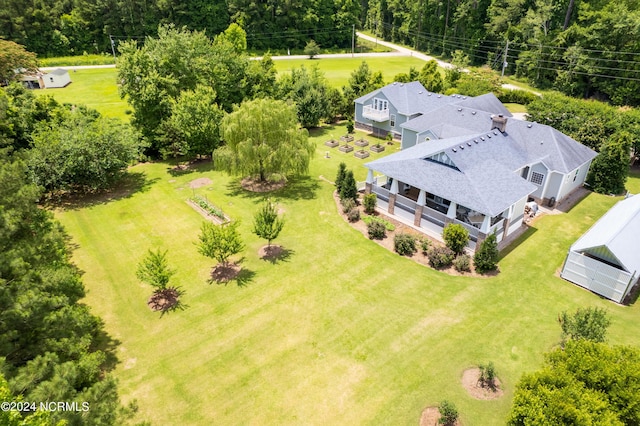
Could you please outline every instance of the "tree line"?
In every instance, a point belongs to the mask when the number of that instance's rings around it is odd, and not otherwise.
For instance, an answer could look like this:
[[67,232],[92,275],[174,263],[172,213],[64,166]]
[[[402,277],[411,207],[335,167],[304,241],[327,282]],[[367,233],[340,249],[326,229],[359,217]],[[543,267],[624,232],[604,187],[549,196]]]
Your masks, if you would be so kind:
[[240,24],[247,31],[250,47],[257,49],[294,48],[302,49],[311,38],[324,47],[345,47],[350,45],[353,25],[360,26],[361,4],[355,0],[321,0],[267,1],[231,0],[223,1],[181,0],[168,2],[163,0],[54,0],[47,2],[40,0],[0,0],[0,37],[22,44],[29,50],[43,56],[58,56],[111,52],[111,35],[115,41],[156,36],[159,25],[172,24],[192,30],[205,31],[211,35],[218,34],[232,23]]
[[432,54],[450,57],[457,51],[465,53],[474,65],[488,65],[500,71],[506,62],[505,72],[524,78],[539,88],[554,88],[570,96],[599,98],[620,105],[637,106],[640,102],[640,9],[636,1],[572,0],[460,0],[456,1],[404,0],[307,0],[258,2],[245,0],[216,1],[188,0],[169,2],[158,0],[82,0],[28,1],[0,0],[0,37],[17,42],[41,56],[58,56],[88,53],[109,53],[124,40],[135,40],[140,42],[147,36],[156,37],[159,26],[170,24],[216,35],[233,23],[240,25],[247,33],[247,45],[250,50],[301,49],[312,39],[322,47],[349,47],[353,28],[369,30],[385,39],[406,44]]

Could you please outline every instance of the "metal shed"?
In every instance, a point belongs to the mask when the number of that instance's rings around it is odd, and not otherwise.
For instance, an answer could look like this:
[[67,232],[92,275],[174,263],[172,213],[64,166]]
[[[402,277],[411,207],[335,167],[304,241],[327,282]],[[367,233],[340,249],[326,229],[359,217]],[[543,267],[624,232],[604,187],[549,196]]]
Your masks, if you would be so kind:
[[580,238],[571,246],[561,273],[561,277],[616,302],[621,303],[638,280],[638,276],[640,272],[640,254],[637,250],[637,245],[640,240],[640,195],[635,195],[619,202],[613,207],[601,218]]

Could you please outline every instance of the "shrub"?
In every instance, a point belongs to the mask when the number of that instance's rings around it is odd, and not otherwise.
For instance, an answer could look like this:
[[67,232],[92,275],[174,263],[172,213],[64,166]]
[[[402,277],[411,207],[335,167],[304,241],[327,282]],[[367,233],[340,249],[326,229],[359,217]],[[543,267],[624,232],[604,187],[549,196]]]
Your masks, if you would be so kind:
[[403,255],[412,256],[416,251],[416,239],[413,235],[401,233],[402,234],[397,234],[394,238],[394,249],[398,254]]
[[479,381],[481,386],[491,388],[491,389],[495,388],[495,378],[496,380],[495,368],[493,362],[489,362],[488,364],[480,364],[479,366],[480,372],[480,376]]
[[341,200],[342,210],[345,214],[356,207],[356,204],[354,200],[352,199],[343,199],[345,200]]
[[483,241],[474,256],[474,264],[477,272],[482,273],[496,269],[498,261],[499,253],[497,246],[497,240],[495,234],[491,234]]
[[465,254],[461,254],[456,257],[453,262],[454,267],[457,271],[462,272],[469,272],[471,269],[471,257]]
[[355,207],[348,210],[347,215],[348,220],[351,222],[357,222],[360,218],[360,212],[358,208]]
[[420,241],[420,248],[423,254],[426,255],[427,255],[429,250],[431,246],[431,242],[430,240],[426,238],[422,238]]
[[372,222],[376,221],[382,223],[385,227],[386,230],[391,232],[395,230],[395,226],[393,224],[386,220],[382,218],[373,216],[364,216],[363,221],[368,225]]
[[511,90],[507,89],[503,90],[499,90],[496,95],[502,103],[515,103],[525,105],[527,105],[540,97],[528,91],[520,89]]
[[357,198],[357,186],[352,170],[347,170],[343,181],[340,188],[339,195],[341,200],[351,199],[355,201]]
[[453,403],[445,400],[439,404],[438,409],[441,416],[439,420],[439,424],[443,425],[448,426],[454,425],[458,419],[459,414],[457,409]]
[[347,134],[352,134],[354,130],[354,124],[353,120],[349,119],[346,125],[347,129]]
[[367,229],[368,235],[370,239],[383,239],[386,235],[386,229],[384,224],[379,221],[372,221],[367,224]]
[[338,194],[339,196],[341,191],[341,190],[346,174],[346,164],[342,161],[339,165],[339,167],[335,181],[336,190]]
[[606,333],[608,328],[611,323],[607,313],[604,309],[596,307],[589,307],[585,308],[578,308],[575,313],[570,314],[565,311],[560,314],[558,318],[562,331],[562,338],[563,342],[570,340],[587,340],[600,343],[605,341]]
[[436,269],[443,268],[450,266],[453,261],[455,254],[452,250],[447,247],[434,247],[429,250],[428,255],[430,265]]
[[461,254],[466,246],[469,240],[469,234],[467,230],[462,225],[458,224],[448,224],[443,230],[443,236],[446,246],[452,250],[455,254]]
[[363,203],[365,212],[368,214],[372,214],[375,212],[375,208],[377,203],[377,197],[375,193],[369,193],[371,194],[366,194],[363,198]]

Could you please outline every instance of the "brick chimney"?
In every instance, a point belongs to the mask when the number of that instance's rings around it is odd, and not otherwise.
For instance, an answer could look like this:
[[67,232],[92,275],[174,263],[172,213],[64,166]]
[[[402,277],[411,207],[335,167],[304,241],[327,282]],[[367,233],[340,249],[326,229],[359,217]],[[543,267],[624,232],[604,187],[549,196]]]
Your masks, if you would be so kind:
[[497,115],[492,115],[492,125],[491,130],[495,129],[497,128],[500,132],[504,133],[506,131],[507,117],[505,117],[501,114]]

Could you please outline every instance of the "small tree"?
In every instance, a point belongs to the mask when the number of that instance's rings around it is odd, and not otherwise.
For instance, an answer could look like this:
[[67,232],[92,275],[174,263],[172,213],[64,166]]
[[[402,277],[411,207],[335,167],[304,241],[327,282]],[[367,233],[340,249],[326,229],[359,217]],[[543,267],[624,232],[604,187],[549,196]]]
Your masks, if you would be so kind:
[[159,292],[167,289],[170,278],[175,274],[175,270],[169,268],[166,256],[167,251],[162,252],[160,249],[153,251],[149,249],[145,257],[139,262],[136,274],[137,278],[155,288],[155,292]]
[[469,234],[467,230],[462,225],[458,224],[448,224],[443,230],[443,237],[445,241],[446,246],[451,249],[454,253],[459,254],[463,252],[469,240]]
[[344,201],[351,198],[355,202],[357,199],[357,187],[355,179],[352,170],[347,170],[344,180],[341,186],[339,196],[340,194],[340,199]]
[[605,310],[597,307],[590,307],[586,308],[578,308],[575,313],[569,314],[565,311],[560,314],[558,318],[562,331],[562,338],[563,342],[570,340],[587,340],[599,343],[604,342],[607,330],[611,322]]
[[354,123],[352,119],[349,119],[347,122],[346,126],[347,130],[347,134],[352,134],[354,130]]
[[304,54],[310,57],[309,58],[309,59],[313,59],[314,57],[320,53],[320,47],[314,40],[310,40],[306,45],[304,49]]
[[363,198],[364,211],[368,214],[372,214],[375,212],[375,208],[377,203],[377,195],[374,193],[369,193],[371,194],[366,194]]
[[268,248],[270,246],[271,241],[277,238],[284,225],[284,220],[278,217],[277,209],[274,203],[267,201],[257,213],[254,217],[254,225],[253,232],[258,236],[267,240],[268,242]]
[[494,389],[496,385],[495,383],[496,377],[495,368],[493,362],[489,362],[488,364],[479,364],[480,376],[479,381],[481,386],[491,388],[489,389]]
[[336,190],[338,194],[339,195],[340,195],[342,186],[346,175],[346,165],[343,161],[339,165],[339,167],[335,182]]
[[200,253],[205,256],[215,259],[224,267],[229,267],[228,259],[233,255],[241,252],[245,248],[238,231],[239,222],[234,222],[227,224],[217,226],[210,222],[203,222],[199,237],[200,243],[198,244]]
[[444,400],[439,404],[438,409],[441,416],[438,422],[439,424],[447,426],[451,426],[455,424],[458,419],[459,415],[458,411],[455,405],[451,401]]
[[479,248],[474,255],[474,264],[477,272],[482,273],[496,269],[499,257],[499,253],[498,248],[496,234],[491,234],[481,243]]

